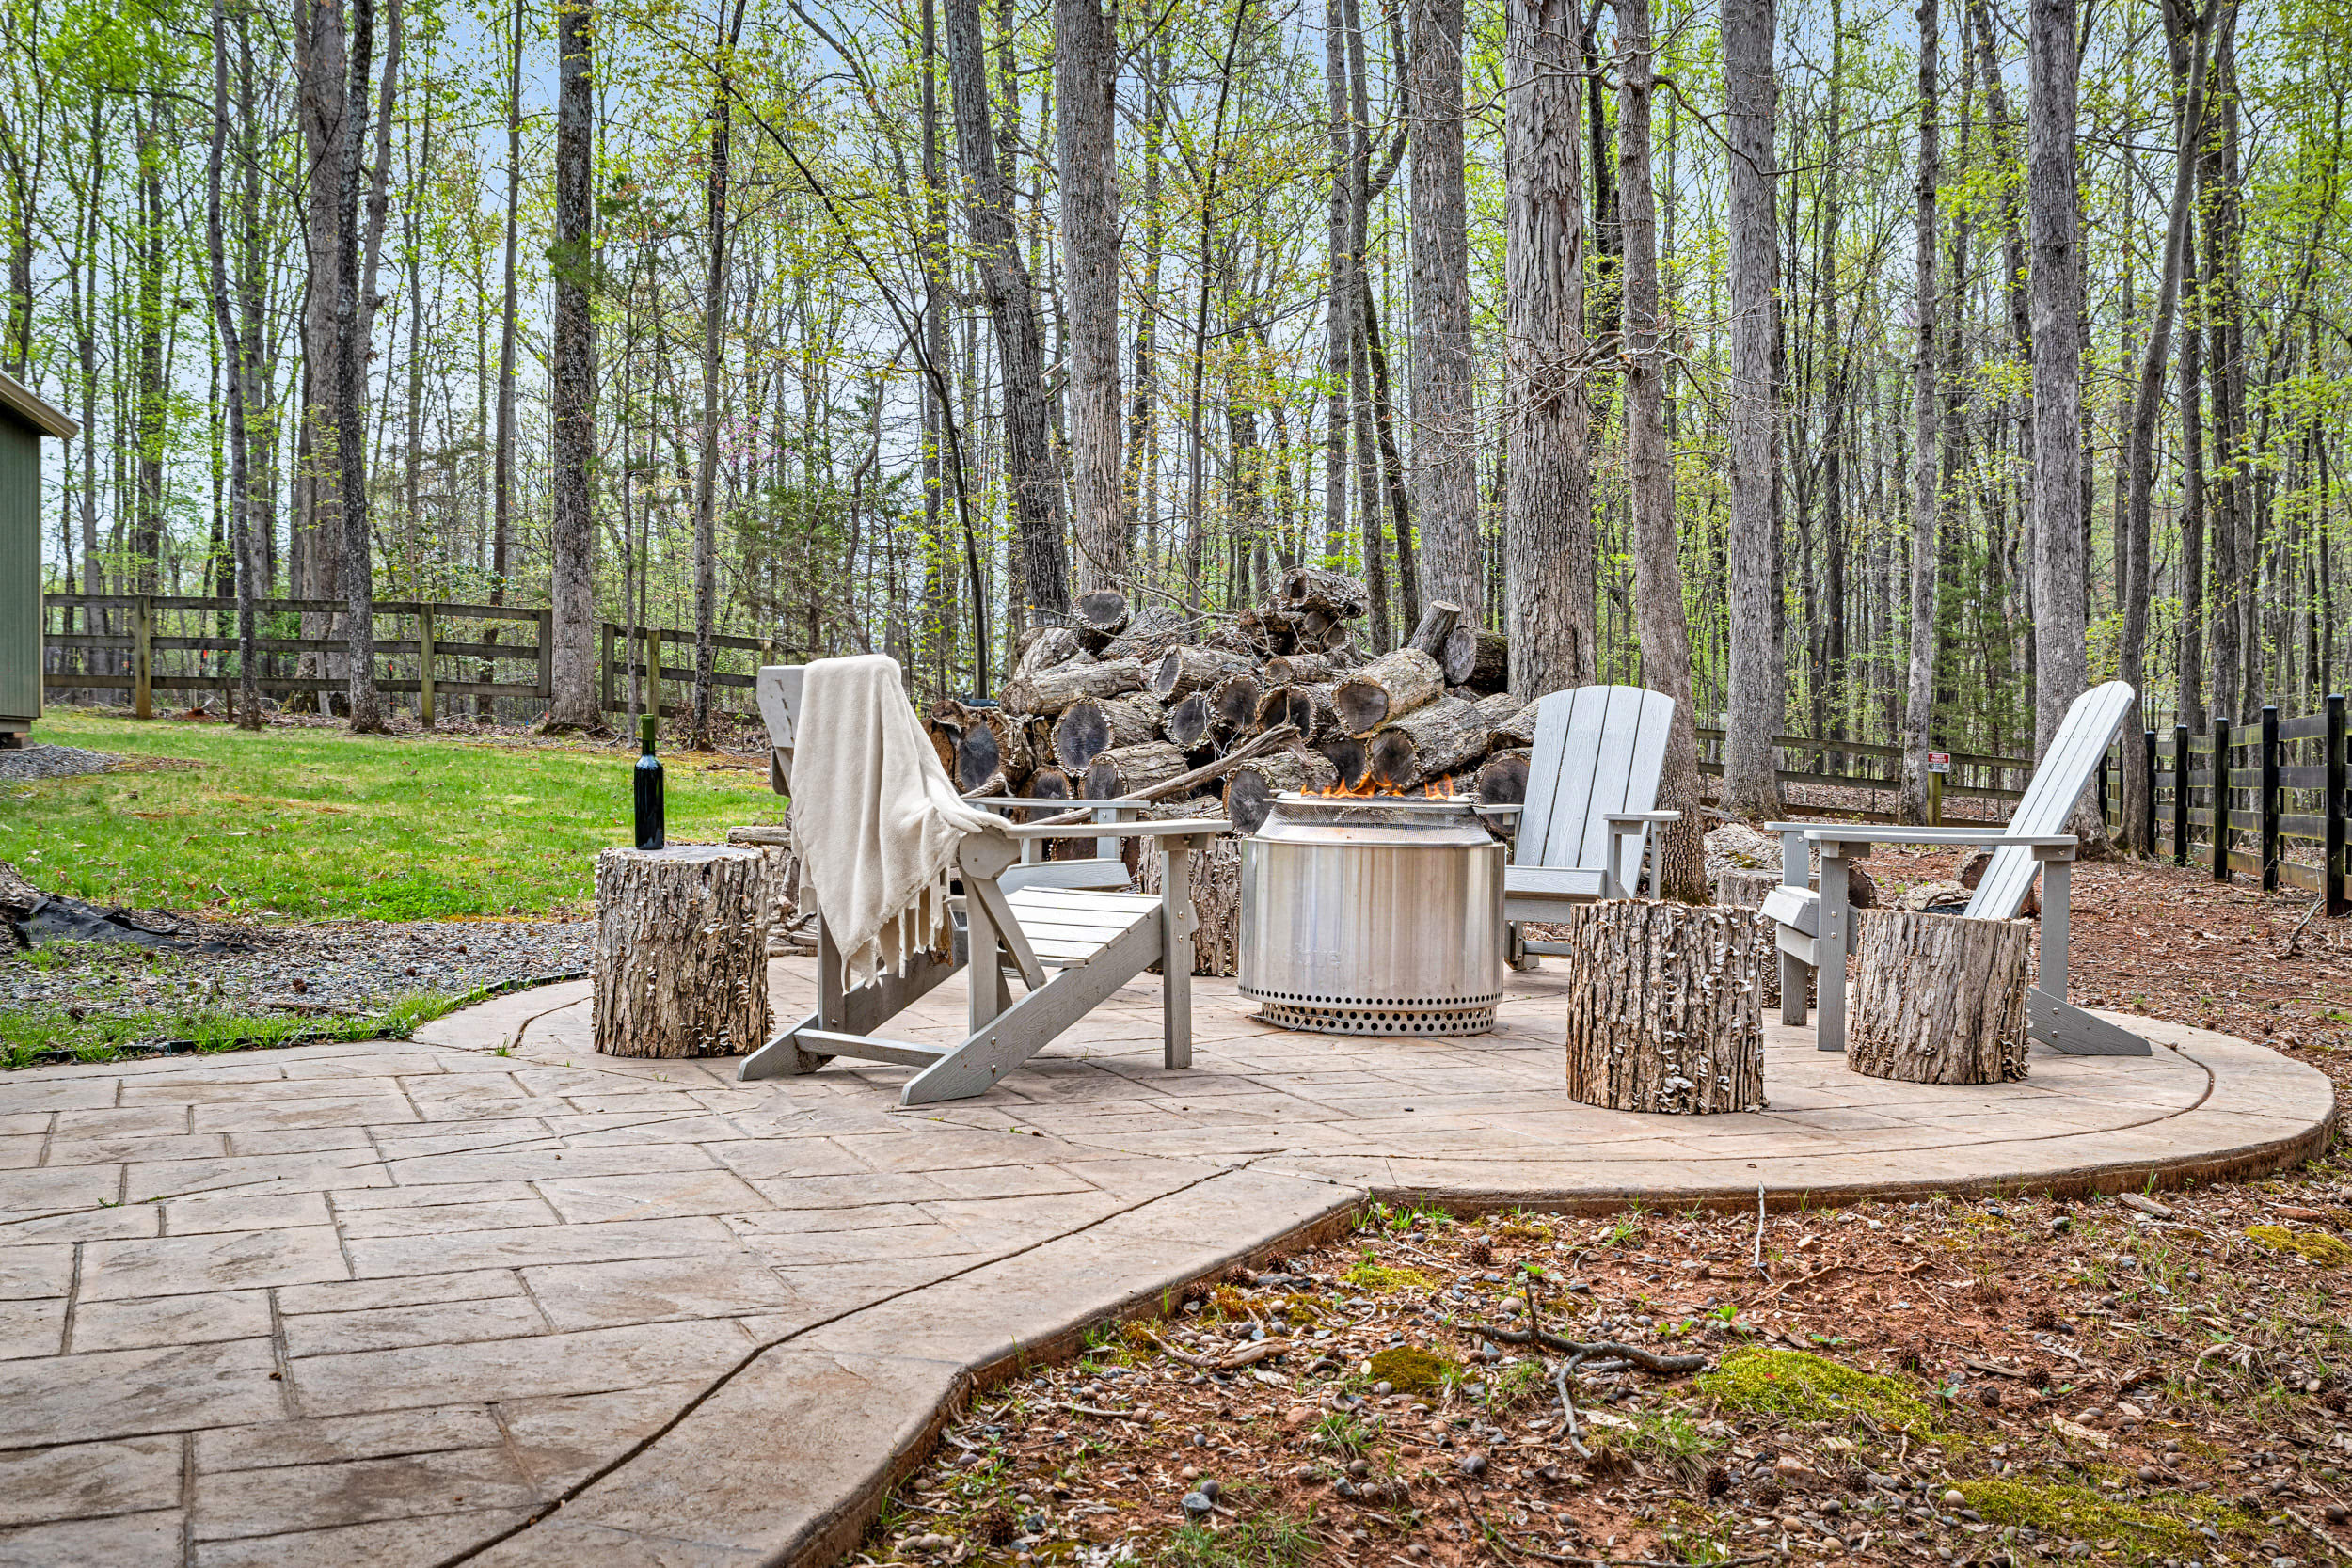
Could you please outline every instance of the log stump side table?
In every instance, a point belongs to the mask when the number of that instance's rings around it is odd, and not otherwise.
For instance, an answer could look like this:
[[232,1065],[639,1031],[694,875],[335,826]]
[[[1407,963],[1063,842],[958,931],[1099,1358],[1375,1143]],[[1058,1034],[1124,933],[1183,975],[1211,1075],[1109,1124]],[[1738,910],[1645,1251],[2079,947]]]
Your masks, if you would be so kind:
[[2035,926],[2028,920],[2005,921],[1902,911],[1858,911],[1858,964],[1847,1046],[1847,1065],[1857,1072],[1899,1082],[1976,1085],[2023,1080],[2026,1075],[2026,959]]
[[1566,932],[1566,1086],[1571,1099],[1605,1108],[1667,1114],[1712,1114],[1760,1109],[1765,1105],[1759,981],[1775,950],[1769,924],[1753,912],[1621,899],[1575,907],[1561,923]]
[[744,1054],[765,1044],[771,1030],[766,949],[771,910],[765,858],[756,847],[682,846],[652,851],[612,847],[598,854],[595,875],[597,925],[594,963],[594,1040],[596,1053],[620,1056],[671,1058]]

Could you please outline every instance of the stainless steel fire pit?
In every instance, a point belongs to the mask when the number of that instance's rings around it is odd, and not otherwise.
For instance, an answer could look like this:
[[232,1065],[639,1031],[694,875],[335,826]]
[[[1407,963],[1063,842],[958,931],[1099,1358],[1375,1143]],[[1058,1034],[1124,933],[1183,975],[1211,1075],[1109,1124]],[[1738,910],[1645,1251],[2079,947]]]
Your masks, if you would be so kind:
[[1503,977],[1503,851],[1467,797],[1315,797],[1283,793],[1242,849],[1240,990],[1262,1004],[1262,1017],[1287,1028],[1355,1035],[1469,1035],[1492,1029]]

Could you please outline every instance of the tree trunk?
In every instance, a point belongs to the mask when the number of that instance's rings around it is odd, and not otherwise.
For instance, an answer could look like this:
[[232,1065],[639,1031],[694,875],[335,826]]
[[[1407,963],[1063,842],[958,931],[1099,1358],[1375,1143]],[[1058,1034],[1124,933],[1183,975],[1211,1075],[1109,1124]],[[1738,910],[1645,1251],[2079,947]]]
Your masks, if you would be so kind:
[[380,733],[386,728],[375,676],[372,607],[373,557],[366,468],[367,344],[360,319],[360,198],[365,103],[373,71],[373,0],[352,0],[349,79],[339,150],[342,173],[338,237],[339,260],[336,304],[338,396],[336,442],[343,527],[343,576],[347,608],[349,726],[352,733]]
[[1121,424],[1119,325],[1119,224],[1114,103],[1118,68],[1111,24],[1098,0],[1056,0],[1054,77],[1060,160],[1060,230],[1069,299],[1067,420],[1072,458],[1078,589],[1082,593],[1127,585],[1130,532],[1120,454]]
[[[517,261],[522,112],[520,105],[525,24],[524,0],[509,0],[511,25],[507,105],[507,169],[502,262],[502,287],[493,478],[493,514],[491,605],[505,605],[512,567],[515,463],[517,435],[516,366],[517,327]],[[477,699],[477,717],[486,720],[494,715],[494,698],[484,696]],[[485,658],[482,680],[493,679],[491,663]],[[494,626],[485,640],[495,644],[500,635]]]
[[[2046,749],[2073,701],[2088,688],[2080,434],[2079,221],[2076,149],[2076,0],[2029,0],[2029,128],[2026,179],[2032,323],[2035,465],[2033,548],[2037,685],[2036,756]],[[2087,793],[2071,825],[2089,853],[2103,853],[2106,844],[2105,821]]]
[[2034,927],[2030,921],[1996,921],[1902,911],[1867,911],[1856,915],[1858,959],[1847,1043],[1847,1066],[1855,1072],[1900,1082],[1971,1085],[2023,1081],[2027,1071],[2026,961]]
[[1341,727],[1350,736],[1366,737],[1409,712],[1444,695],[1445,683],[1437,660],[1416,649],[1405,647],[1357,669],[1334,689],[1333,701]]
[[1505,48],[1506,260],[1504,373],[1505,464],[1505,572],[1512,650],[1511,689],[1526,698],[1593,683],[1598,677],[1589,400],[1585,385],[1583,166],[1578,141],[1583,90],[1577,7],[1572,0],[1507,0]]
[[1410,0],[1411,51],[1406,70],[1406,114],[1412,130],[1410,138],[1414,340],[1413,373],[1415,501],[1428,597],[1460,603],[1473,618],[1484,602],[1479,525],[1475,373],[1470,321],[1464,164],[1462,0]]
[[253,372],[250,345],[245,338],[229,286],[223,218],[223,163],[229,126],[227,40],[223,0],[213,0],[210,22],[213,77],[213,107],[206,169],[206,276],[215,322],[221,342],[228,386],[229,487],[240,682],[235,706],[239,726],[251,732],[261,729],[254,610],[255,585],[250,540],[253,521],[249,426]]
[[1350,183],[1352,128],[1348,96],[1347,39],[1343,0],[1325,0],[1325,16],[1328,153],[1331,171],[1327,205],[1327,252],[1330,276],[1326,305],[1325,384],[1324,565],[1336,569],[1343,562],[1347,521],[1348,386],[1357,315],[1350,229]]
[[[2155,429],[2163,400],[2163,381],[2188,244],[2196,152],[2203,130],[2205,48],[2211,8],[2192,26],[2178,5],[2167,6],[2166,24],[2180,86],[2185,93],[2177,128],[2175,178],[2160,264],[2158,291],[2147,343],[2141,356],[2127,440],[2124,559],[2117,563],[2124,611],[2120,675],[2137,691],[2143,690],[2151,589],[2151,499]],[[2134,851],[2150,839],[2147,796],[2148,762],[2143,746],[2123,746],[2123,838]],[[2188,691],[2183,688],[2178,722],[2190,723]],[[2189,608],[2184,617],[2185,629],[2195,614]]]
[[615,848],[600,851],[596,863],[596,923],[593,1007],[594,1048],[600,1054],[670,1058],[744,1054],[761,1046],[770,1033],[766,948],[771,911],[765,862],[758,848],[688,846],[655,851]]
[[1619,195],[1624,254],[1624,322],[1628,486],[1632,526],[1636,595],[1645,683],[1673,699],[1675,706],[1661,775],[1660,808],[1680,811],[1678,821],[1661,826],[1657,853],[1659,896],[1684,904],[1707,899],[1688,624],[1675,532],[1673,468],[1665,439],[1654,192],[1649,153],[1654,61],[1648,0],[1617,0],[1619,74]]
[[946,41],[958,154],[966,183],[966,216],[976,265],[997,341],[1003,401],[1005,473],[1012,491],[1015,519],[1011,592],[1016,601],[1053,611],[1067,611],[1071,603],[1062,550],[1062,490],[1051,451],[1034,282],[1016,238],[1010,198],[992,129],[986,61],[977,0],[946,0]]
[[[341,176],[340,144],[348,90],[347,40],[343,0],[316,0],[294,8],[296,59],[305,172],[304,216],[308,280],[302,313],[302,407],[296,438],[295,507],[290,542],[292,588],[301,598],[332,599],[342,596],[342,532],[339,462],[335,445],[339,388],[336,315],[338,291]],[[332,635],[332,617],[313,612],[302,616],[301,636],[323,641]],[[335,673],[326,657],[311,651],[301,656],[300,673],[314,678]],[[307,698],[302,705],[325,705],[318,698]]]
[[1921,0],[1917,103],[1919,151],[1915,196],[1915,244],[1916,340],[1913,373],[1914,437],[1910,538],[1909,652],[1901,738],[1899,816],[1914,825],[1926,821],[1925,753],[1932,742],[1939,560],[1937,546],[1937,436],[1936,263],[1937,185],[1940,176],[1937,68],[1940,24],[1937,0]]
[[596,343],[589,299],[593,253],[593,19],[588,0],[572,0],[558,12],[559,82],[555,166],[556,236],[551,258],[553,309],[550,375],[551,468],[550,594],[553,630],[551,726],[600,730],[594,582],[593,468],[596,451]]
[[1772,53],[1775,42],[1773,0],[1721,0],[1726,101],[1731,371],[1727,395],[1729,478],[1729,699],[1721,805],[1732,816],[1767,821],[1784,814],[1773,741],[1785,720],[1784,665],[1772,656],[1773,614],[1780,602],[1780,569],[1773,510],[1776,473],[1774,436],[1779,399],[1773,366],[1776,332],[1772,293],[1780,267],[1774,211],[1776,87]]
[[734,56],[744,17],[746,0],[737,0],[730,12],[723,2],[716,20],[722,31],[716,40],[705,190],[707,262],[702,327],[701,415],[694,495],[694,545],[695,660],[690,743],[695,751],[709,749],[718,589],[715,513],[724,324],[728,310],[728,222]]
[[1574,952],[1565,957],[1566,1093],[1580,1102],[1618,1110],[1692,1115],[1758,1110],[1765,1106],[1763,1042],[1758,981],[1775,953],[1770,922],[1753,913],[1622,900],[1575,907],[1562,923]]

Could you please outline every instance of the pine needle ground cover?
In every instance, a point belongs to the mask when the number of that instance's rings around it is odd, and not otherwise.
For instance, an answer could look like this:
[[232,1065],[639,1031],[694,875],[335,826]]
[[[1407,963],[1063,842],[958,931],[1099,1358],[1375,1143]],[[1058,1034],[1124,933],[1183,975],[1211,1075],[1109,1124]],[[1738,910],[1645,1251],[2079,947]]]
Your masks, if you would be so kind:
[[[389,921],[587,913],[595,852],[630,838],[630,752],[619,747],[533,745],[411,736],[352,736],[334,730],[271,726],[256,736],[218,722],[129,720],[56,713],[36,724],[32,739],[112,752],[134,761],[110,773],[0,787],[0,857],[39,887],[102,905],[171,909],[227,919],[356,918]],[[717,840],[734,824],[781,820],[784,800],[769,791],[766,768],[734,755],[666,755],[669,832],[673,841]]]

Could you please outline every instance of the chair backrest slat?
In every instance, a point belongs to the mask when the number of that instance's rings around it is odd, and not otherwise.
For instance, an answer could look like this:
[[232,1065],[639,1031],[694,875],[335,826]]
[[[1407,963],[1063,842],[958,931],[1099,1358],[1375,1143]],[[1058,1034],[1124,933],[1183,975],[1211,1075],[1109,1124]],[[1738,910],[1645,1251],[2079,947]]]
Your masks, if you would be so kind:
[[[2083,797],[2116,730],[2131,711],[2137,695],[2128,684],[2115,680],[2087,691],[2071,705],[2009,823],[2011,832],[2042,836],[2064,832],[2075,803]],[[1996,850],[1963,914],[1972,918],[2008,919],[2015,917],[2037,873],[2037,863],[2029,847],[2009,847]]]
[[[1662,694],[1625,686],[1596,686],[1551,693],[1541,699],[1526,800],[1513,863],[1524,866],[1596,869],[1605,865],[1608,849],[1606,814],[1654,809],[1673,709],[1672,700]],[[1628,864],[1639,865],[1639,846]]]

